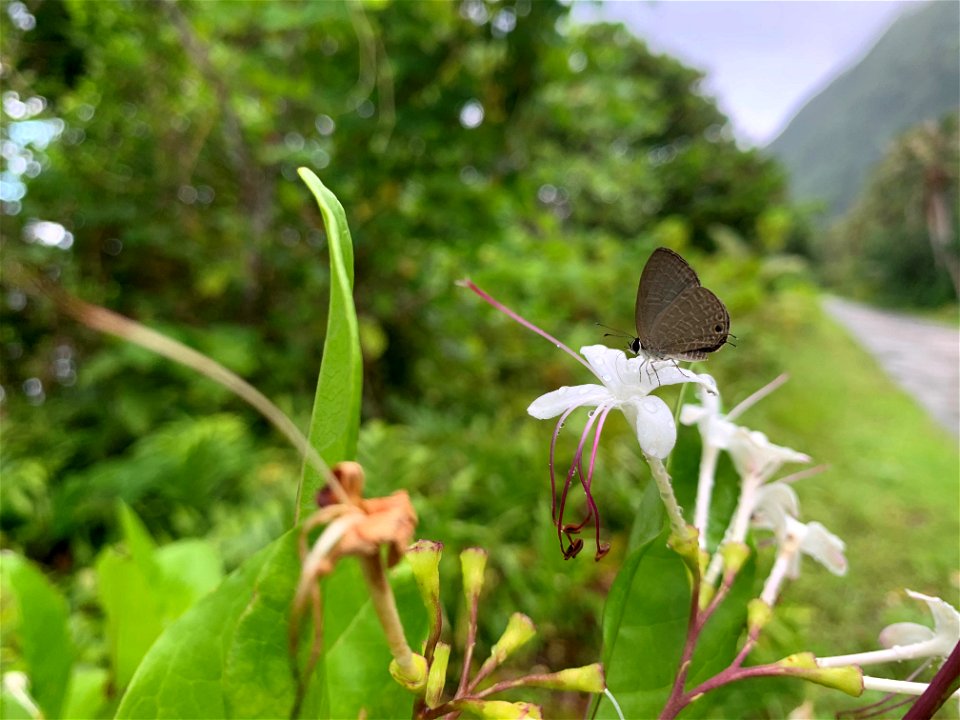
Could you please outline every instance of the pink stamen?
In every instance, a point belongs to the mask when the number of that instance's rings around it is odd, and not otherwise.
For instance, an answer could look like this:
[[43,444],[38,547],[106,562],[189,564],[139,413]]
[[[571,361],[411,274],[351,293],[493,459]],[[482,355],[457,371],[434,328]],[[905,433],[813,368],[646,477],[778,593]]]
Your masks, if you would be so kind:
[[580,406],[574,406],[565,411],[558,420],[551,440],[549,458],[549,466],[551,489],[551,514],[554,524],[558,523],[556,511],[557,507],[555,473],[555,448],[560,431],[569,415]]
[[602,521],[597,507],[591,493],[592,478],[602,430],[605,420],[612,408],[604,406],[597,423],[588,471],[586,478],[581,474],[584,490],[591,513],[595,519],[595,535],[597,550],[595,560],[599,560],[609,551],[610,546],[601,542],[600,538]]
[[456,282],[459,286],[468,288],[480,297],[486,302],[502,312],[515,321],[549,341],[573,357],[600,380],[599,376],[580,354],[576,353],[567,346],[548,333],[525,319],[498,301],[479,287],[469,279],[463,279]]
[[[588,436],[597,418],[596,413],[590,413],[587,423],[583,431],[573,460],[568,471],[561,497],[559,512],[559,519],[557,523],[558,538],[566,558],[574,557],[582,545],[582,540],[573,541],[570,535],[579,531],[589,518],[589,514],[580,527],[564,525],[563,518],[567,496],[573,477],[580,469],[584,447]],[[565,532],[571,544],[570,548],[564,549],[562,536]],[[580,472],[582,480],[582,469]]]

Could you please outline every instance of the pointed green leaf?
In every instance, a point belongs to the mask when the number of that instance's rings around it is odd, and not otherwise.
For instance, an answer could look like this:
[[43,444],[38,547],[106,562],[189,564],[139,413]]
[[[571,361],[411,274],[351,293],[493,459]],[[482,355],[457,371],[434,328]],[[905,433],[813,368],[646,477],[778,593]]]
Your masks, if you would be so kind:
[[[328,242],[331,272],[329,309],[325,342],[308,437],[310,443],[328,465],[355,458],[359,424],[362,381],[362,361],[356,312],[353,300],[353,246],[344,210],[334,194],[308,168],[299,168],[299,174],[315,197],[324,220]],[[320,475],[305,463],[299,491],[300,508],[306,513],[311,508],[315,492],[323,484]]]

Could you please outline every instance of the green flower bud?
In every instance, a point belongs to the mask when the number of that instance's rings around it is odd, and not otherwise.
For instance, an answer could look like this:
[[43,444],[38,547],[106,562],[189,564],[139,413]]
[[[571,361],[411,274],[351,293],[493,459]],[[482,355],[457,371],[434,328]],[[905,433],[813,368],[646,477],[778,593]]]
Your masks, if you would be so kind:
[[422,597],[429,610],[433,611],[433,607],[439,600],[439,565],[443,547],[443,543],[426,540],[417,540],[407,551],[405,555],[407,561],[410,565]]
[[493,661],[495,665],[499,665],[519,648],[533,638],[536,634],[536,629],[531,619],[522,613],[513,613],[510,618],[506,629],[492,649],[488,662]]
[[487,554],[482,548],[467,548],[460,555],[463,580],[463,588],[468,607],[478,598],[483,586]]
[[788,670],[785,674],[844,692],[854,697],[859,697],[864,691],[862,668],[853,665],[847,666],[824,668],[818,667],[814,654],[807,652],[788,656],[775,664],[782,666]]
[[603,692],[606,687],[603,667],[599,662],[578,668],[572,668],[545,675],[531,677],[525,681],[524,685],[551,689],[593,693],[598,694]]
[[750,547],[744,543],[727,542],[719,549],[724,562],[725,573],[738,573],[750,555]]
[[765,626],[772,616],[773,611],[770,605],[758,598],[754,598],[748,604],[748,628],[750,632],[758,632]]
[[698,572],[700,563],[700,551],[698,541],[699,531],[693,525],[686,525],[683,529],[672,532],[668,542],[668,546],[680,555],[684,562],[692,572]]
[[713,586],[703,582],[700,587],[699,608],[702,610],[708,606],[716,593],[716,588]]
[[438,638],[440,634],[439,624],[441,620],[439,574],[439,566],[443,543],[425,540],[418,540],[405,552],[405,557],[412,570],[429,618],[431,637]]
[[529,718],[534,719],[542,718],[542,709],[537,705],[525,702],[516,702],[476,700],[462,700],[451,703],[451,707],[481,718],[489,718],[495,720],[509,720]]
[[447,643],[439,642],[434,651],[433,663],[430,668],[426,687],[425,702],[428,708],[434,708],[439,705],[446,679],[446,675],[451,648]]
[[422,694],[426,687],[428,675],[428,668],[426,659],[422,655],[416,654],[412,654],[412,660],[411,667],[405,672],[399,665],[396,660],[391,661],[389,671],[392,677],[401,685],[412,692],[418,694]]

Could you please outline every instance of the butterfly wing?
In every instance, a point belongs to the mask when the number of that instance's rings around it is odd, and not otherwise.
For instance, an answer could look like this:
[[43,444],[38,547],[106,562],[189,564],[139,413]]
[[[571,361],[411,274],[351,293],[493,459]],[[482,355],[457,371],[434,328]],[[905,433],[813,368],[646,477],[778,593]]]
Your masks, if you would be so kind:
[[655,337],[659,346],[650,348],[661,356],[681,360],[700,360],[726,343],[729,332],[730,319],[728,311],[722,301],[709,289],[699,286],[688,288],[675,297],[664,310],[660,312],[648,332],[650,337]]
[[642,272],[638,288],[635,312],[637,334],[644,348],[657,349],[648,345],[650,337],[655,335],[651,329],[657,325],[659,316],[684,292],[701,286],[698,275],[679,254],[666,248],[660,247],[655,250],[648,260]]

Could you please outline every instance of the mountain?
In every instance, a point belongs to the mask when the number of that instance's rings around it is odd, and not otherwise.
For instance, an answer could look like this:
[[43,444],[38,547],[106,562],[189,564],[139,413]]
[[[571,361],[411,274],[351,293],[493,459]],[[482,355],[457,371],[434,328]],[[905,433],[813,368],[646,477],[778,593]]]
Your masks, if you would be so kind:
[[838,77],[799,111],[780,135],[766,149],[782,161],[791,175],[791,192],[794,199],[801,201],[823,201],[828,215],[834,217],[846,210],[858,193],[870,167],[881,158],[890,141],[907,128],[923,120],[938,118],[960,106],[960,4],[954,0],[937,0],[909,10],[899,17],[861,61]]

